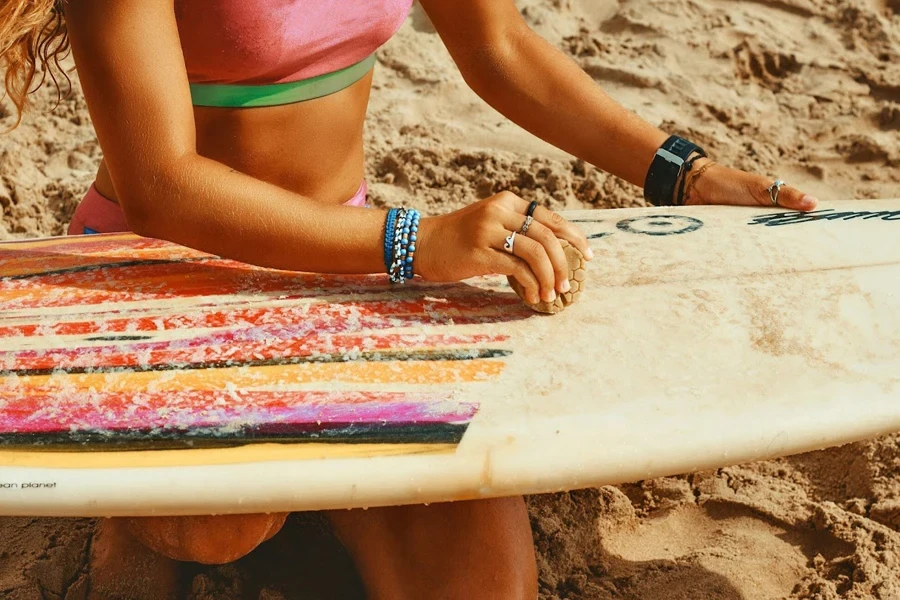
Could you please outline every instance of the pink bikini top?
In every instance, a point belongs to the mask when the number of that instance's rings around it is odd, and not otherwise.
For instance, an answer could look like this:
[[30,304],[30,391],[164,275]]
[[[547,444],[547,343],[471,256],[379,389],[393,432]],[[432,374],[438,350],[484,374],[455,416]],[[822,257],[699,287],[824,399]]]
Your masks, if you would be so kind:
[[258,85],[294,82],[341,70],[367,58],[396,33],[411,10],[412,0],[176,0],[175,9],[189,80],[196,84],[225,84]]

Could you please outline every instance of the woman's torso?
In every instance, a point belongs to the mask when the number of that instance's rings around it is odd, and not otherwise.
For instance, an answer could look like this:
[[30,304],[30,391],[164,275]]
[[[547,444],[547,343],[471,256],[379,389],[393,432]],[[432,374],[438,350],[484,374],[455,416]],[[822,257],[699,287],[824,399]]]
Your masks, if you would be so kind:
[[[395,32],[407,15],[411,0],[177,0],[176,12],[187,71],[192,83],[230,83],[256,85],[297,81],[346,67],[372,53]],[[249,175],[328,203],[339,204],[351,197],[358,188],[363,174],[362,130],[371,86],[371,73],[350,86],[329,96],[297,103],[257,108],[194,107],[198,153]],[[102,195],[115,199],[115,193],[103,162],[95,184]]]

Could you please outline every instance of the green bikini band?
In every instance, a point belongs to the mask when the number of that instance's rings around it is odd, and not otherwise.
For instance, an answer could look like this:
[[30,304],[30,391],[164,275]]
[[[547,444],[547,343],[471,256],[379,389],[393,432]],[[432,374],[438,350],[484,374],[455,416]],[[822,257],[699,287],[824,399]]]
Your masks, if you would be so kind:
[[280,105],[304,101],[328,95],[339,91],[357,82],[373,68],[376,59],[374,54],[353,65],[337,71],[294,82],[262,85],[200,84],[190,84],[190,88],[193,106],[232,107],[259,107]]

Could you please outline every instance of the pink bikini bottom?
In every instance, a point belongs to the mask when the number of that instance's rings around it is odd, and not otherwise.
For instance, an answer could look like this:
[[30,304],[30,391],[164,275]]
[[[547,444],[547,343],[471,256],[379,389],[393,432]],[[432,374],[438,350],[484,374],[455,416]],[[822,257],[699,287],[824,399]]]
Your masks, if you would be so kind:
[[[130,231],[126,221],[124,213],[119,205],[98,192],[92,184],[87,193],[77,207],[67,231],[67,235],[125,232]],[[364,180],[357,191],[351,199],[344,203],[346,206],[361,207],[367,207],[367,185]]]

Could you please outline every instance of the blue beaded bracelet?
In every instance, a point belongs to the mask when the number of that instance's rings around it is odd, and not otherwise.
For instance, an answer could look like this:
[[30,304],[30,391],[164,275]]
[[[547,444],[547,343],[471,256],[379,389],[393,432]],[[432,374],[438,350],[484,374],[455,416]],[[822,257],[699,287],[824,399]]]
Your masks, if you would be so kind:
[[[413,271],[414,257],[416,248],[415,243],[417,239],[418,226],[420,218],[420,214],[416,211],[411,214],[409,221],[409,229],[407,239],[407,243],[405,259],[405,275],[406,279],[412,279],[414,275]],[[406,233],[406,228],[403,229]]]
[[388,212],[385,225],[384,248],[384,263],[386,270],[390,271],[390,267],[393,260],[394,240],[394,235],[398,212],[398,209],[392,208]]

